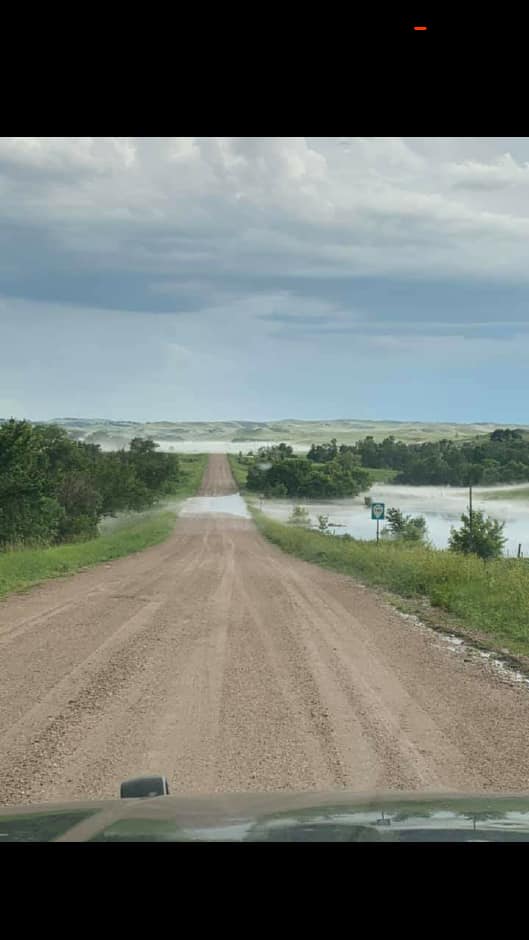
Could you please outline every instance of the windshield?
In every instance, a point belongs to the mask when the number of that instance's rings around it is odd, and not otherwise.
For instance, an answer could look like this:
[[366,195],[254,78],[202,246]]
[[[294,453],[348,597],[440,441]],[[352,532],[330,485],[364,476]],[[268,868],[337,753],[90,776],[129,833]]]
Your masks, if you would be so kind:
[[[529,214],[529,138],[5,138],[0,138],[2,255],[0,288],[0,832],[15,807],[25,807],[25,831],[33,838],[36,807],[48,805],[45,832],[55,839],[87,816],[86,803],[167,794],[200,798],[247,794],[357,797],[521,795],[529,791],[529,751],[523,744],[529,717],[529,424],[526,416],[528,299],[525,228]],[[216,802],[206,822],[178,820],[185,832],[233,825]],[[262,818],[249,815],[243,825],[261,833]]]

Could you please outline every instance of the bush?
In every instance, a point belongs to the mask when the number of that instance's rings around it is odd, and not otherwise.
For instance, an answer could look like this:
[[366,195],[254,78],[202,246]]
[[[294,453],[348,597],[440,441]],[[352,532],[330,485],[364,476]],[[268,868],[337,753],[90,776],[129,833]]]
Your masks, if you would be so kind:
[[339,454],[332,459],[316,460],[293,456],[288,452],[292,449],[280,443],[276,448],[261,449],[258,458],[248,467],[247,484],[248,490],[263,492],[267,494],[277,494],[280,486],[282,495],[293,497],[331,498],[337,496],[354,496],[370,487],[371,479],[368,472],[354,462],[348,461],[349,454]]
[[311,522],[310,515],[307,509],[300,505],[295,505],[288,520],[290,524],[305,527],[310,526]]
[[264,494],[265,498],[284,498],[288,496],[287,487],[283,484],[275,484],[277,485],[269,486],[265,487]]
[[501,557],[506,539],[503,535],[504,523],[484,516],[483,511],[474,511],[471,519],[470,514],[462,514],[461,519],[463,523],[459,531],[452,527],[449,542],[449,547],[451,551],[467,554],[473,553],[484,559],[489,559]]
[[421,516],[413,517],[409,515],[404,515],[398,508],[388,508],[386,515],[389,533],[393,538],[400,539],[407,542],[421,542],[425,540],[427,530],[425,517]]

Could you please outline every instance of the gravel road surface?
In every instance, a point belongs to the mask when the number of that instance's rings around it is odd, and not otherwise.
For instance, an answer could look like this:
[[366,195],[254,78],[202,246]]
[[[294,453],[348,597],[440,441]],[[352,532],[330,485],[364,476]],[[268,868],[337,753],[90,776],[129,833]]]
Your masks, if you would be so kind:
[[[180,517],[172,536],[160,546],[6,598],[0,605],[0,802],[14,803],[116,796],[121,779],[158,770],[169,777],[173,792],[349,788],[353,790],[529,790],[529,688],[498,675],[488,662],[460,655],[438,635],[390,610],[373,592],[350,579],[294,559],[264,541],[251,520],[211,512]],[[220,497],[237,491],[225,455],[211,455],[200,494]]]

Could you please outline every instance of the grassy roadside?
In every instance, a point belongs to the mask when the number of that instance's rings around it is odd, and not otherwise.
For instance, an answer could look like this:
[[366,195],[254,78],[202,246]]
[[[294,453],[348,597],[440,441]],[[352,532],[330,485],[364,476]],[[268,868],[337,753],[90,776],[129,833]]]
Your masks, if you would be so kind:
[[[380,587],[396,596],[398,606],[410,612],[418,612],[422,619],[426,604],[434,616],[436,608],[440,619],[439,625],[443,630],[450,626],[489,647],[524,656],[529,656],[529,565],[516,559],[503,559],[486,563],[474,556],[462,556],[449,552],[416,547],[405,547],[395,544],[343,539],[271,520],[254,507],[250,508],[258,527],[264,536],[282,549],[303,559],[354,577],[366,584]],[[403,606],[397,599],[405,599]]]
[[182,474],[182,479],[180,483],[171,494],[171,499],[184,499],[194,495],[198,489],[205,471],[208,460],[208,454],[178,454],[179,461]]
[[86,541],[42,548],[23,548],[0,553],[0,597],[14,591],[23,590],[42,581],[72,573],[84,568],[137,552],[163,541],[170,535],[175,523],[178,501],[194,494],[199,486],[207,461],[207,455],[183,455],[181,461],[184,474],[181,482],[170,498],[173,508],[155,507],[147,512],[137,514],[127,513],[123,522],[107,533]]
[[129,524],[107,535],[103,535],[87,541],[44,548],[24,549],[5,552],[0,557],[0,597],[13,591],[19,591],[44,580],[75,572],[82,568],[90,566],[139,551],[164,540],[172,531],[176,518],[174,512],[167,511],[155,514],[150,518]]
[[247,477],[247,466],[240,462],[236,454],[228,454],[228,460],[235,480],[241,492],[245,490]]

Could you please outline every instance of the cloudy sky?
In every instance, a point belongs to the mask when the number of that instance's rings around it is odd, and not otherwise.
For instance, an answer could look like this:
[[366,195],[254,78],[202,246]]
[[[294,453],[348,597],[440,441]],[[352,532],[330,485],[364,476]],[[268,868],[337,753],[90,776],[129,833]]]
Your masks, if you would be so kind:
[[70,416],[157,420],[320,418],[343,417],[529,423],[529,138],[5,138],[0,138],[0,416],[24,416],[35,419]]

